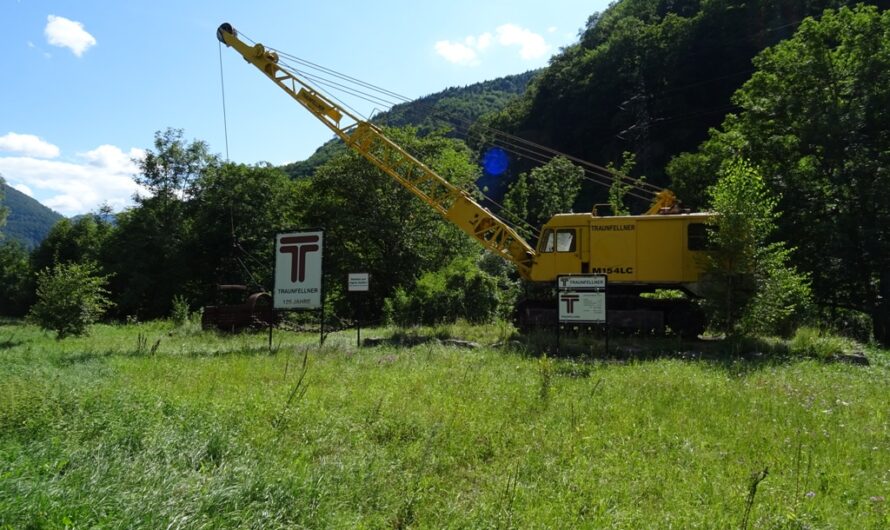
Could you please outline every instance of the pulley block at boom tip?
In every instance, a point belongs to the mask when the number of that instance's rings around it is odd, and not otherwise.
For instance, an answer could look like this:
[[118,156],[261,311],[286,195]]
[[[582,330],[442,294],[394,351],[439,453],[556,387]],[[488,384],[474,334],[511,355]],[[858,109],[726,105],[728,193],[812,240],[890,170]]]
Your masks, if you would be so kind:
[[226,22],[220,25],[217,30],[217,38],[221,43],[226,44],[223,33],[227,33],[236,37],[237,37],[237,32],[231,24]]

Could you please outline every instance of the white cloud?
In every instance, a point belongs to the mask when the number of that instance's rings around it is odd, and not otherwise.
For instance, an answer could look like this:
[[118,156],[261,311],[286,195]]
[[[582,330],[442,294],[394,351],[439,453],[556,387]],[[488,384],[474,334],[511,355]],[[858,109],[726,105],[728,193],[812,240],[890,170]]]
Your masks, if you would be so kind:
[[47,207],[68,217],[79,214],[79,212],[84,212],[84,203],[79,199],[71,195],[57,195],[41,202]]
[[11,187],[31,197],[33,197],[33,191],[27,186],[23,184],[18,184]]
[[135,173],[138,169],[133,159],[139,160],[145,157],[144,149],[132,148],[129,152],[125,153],[117,147],[109,144],[104,144],[91,151],[77,155],[87,161],[90,165],[100,168],[109,168],[121,172]]
[[498,43],[505,46],[520,45],[520,57],[526,60],[535,59],[544,56],[550,51],[550,47],[542,36],[524,28],[511,24],[506,24],[496,28],[497,39]]
[[451,63],[463,65],[477,64],[477,52],[471,47],[462,43],[443,40],[435,43],[435,51],[441,56]]
[[134,148],[126,152],[113,145],[102,145],[93,150],[76,155],[80,161],[68,162],[40,159],[32,157],[0,157],[0,171],[9,184],[17,189],[24,187],[34,193],[29,193],[47,206],[67,216],[85,213],[94,210],[105,202],[117,211],[132,204],[132,197],[136,192],[146,193],[132,178],[138,171],[138,166],[133,160],[144,156],[144,150]]
[[477,66],[481,63],[480,54],[488,49],[495,43],[503,47],[519,46],[519,56],[525,60],[537,59],[549,53],[551,48],[542,36],[529,30],[513,24],[504,24],[495,29],[495,34],[486,32],[476,36],[467,36],[461,41],[440,40],[435,43],[434,48],[437,53],[451,63],[467,66]]
[[0,151],[19,153],[27,157],[46,158],[54,158],[59,156],[60,152],[58,147],[45,141],[34,135],[10,132],[5,135],[0,137]]
[[82,23],[50,14],[47,18],[47,24],[45,28],[45,35],[49,44],[56,46],[69,48],[76,56],[80,57],[88,49],[97,43],[96,39],[89,33],[84,28]]
[[465,39],[467,45],[480,51],[487,49],[491,44],[493,40],[493,35],[487,32],[482,34],[477,37],[469,36]]

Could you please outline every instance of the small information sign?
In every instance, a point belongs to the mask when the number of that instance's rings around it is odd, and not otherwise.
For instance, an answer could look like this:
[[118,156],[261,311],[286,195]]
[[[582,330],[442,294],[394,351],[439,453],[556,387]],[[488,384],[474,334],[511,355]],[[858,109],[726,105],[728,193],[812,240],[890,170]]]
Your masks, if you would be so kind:
[[606,298],[607,276],[598,274],[589,274],[585,275],[566,275],[557,277],[557,287],[559,292],[558,303],[558,317],[560,323],[598,324],[607,322],[606,309]]
[[559,322],[585,324],[606,323],[606,297],[604,292],[565,291],[559,294]]
[[369,273],[348,273],[348,292],[365,292],[369,291]]

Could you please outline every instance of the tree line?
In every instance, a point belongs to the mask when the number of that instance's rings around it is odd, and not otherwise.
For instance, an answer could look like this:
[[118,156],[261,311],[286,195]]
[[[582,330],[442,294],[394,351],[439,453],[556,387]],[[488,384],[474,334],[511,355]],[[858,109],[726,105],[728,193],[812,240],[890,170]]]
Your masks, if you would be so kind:
[[[335,317],[350,318],[354,309],[344,295],[347,273],[360,271],[372,274],[371,290],[362,300],[364,314],[373,321],[383,316],[384,301],[399,289],[413,291],[415,282],[428,272],[447,268],[450,264],[478,258],[479,251],[459,230],[440,220],[437,214],[354,153],[343,152],[318,168],[311,179],[292,180],[282,169],[265,164],[250,165],[225,162],[209,152],[205,142],[186,139],[182,130],[170,129],[156,133],[153,146],[139,162],[137,180],[149,193],[135,196],[133,207],[114,215],[105,209],[74,219],[64,219],[54,225],[47,237],[31,252],[10,241],[0,246],[0,306],[5,314],[23,316],[36,301],[37,274],[63,264],[94,263],[95,274],[107,278],[109,317],[142,320],[169,317],[175,297],[185,298],[193,309],[215,302],[218,284],[246,284],[258,290],[271,289],[274,233],[301,227],[324,227],[329,251],[325,258],[327,298]],[[388,135],[453,182],[468,187],[479,175],[466,144],[436,132],[419,138],[415,129],[391,129]]]

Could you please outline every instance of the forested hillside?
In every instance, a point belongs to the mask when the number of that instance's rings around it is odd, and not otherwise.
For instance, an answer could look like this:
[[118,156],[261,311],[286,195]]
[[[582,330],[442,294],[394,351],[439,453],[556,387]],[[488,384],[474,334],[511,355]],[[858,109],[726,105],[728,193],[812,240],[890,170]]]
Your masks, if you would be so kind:
[[[453,129],[449,136],[462,138],[466,136],[471,125],[484,115],[504,108],[510,101],[523,94],[529,82],[540,71],[530,71],[524,73],[482,82],[462,87],[450,87],[440,92],[395,105],[390,109],[375,115],[372,120],[375,124],[395,127],[406,126],[418,127],[422,134],[441,128]],[[292,177],[299,178],[310,176],[315,169],[343,150],[340,140],[331,140],[322,146],[306,160],[289,164],[282,168]]]
[[34,199],[3,183],[3,194],[0,200],[0,206],[5,207],[9,210],[6,226],[2,230],[6,239],[16,241],[28,248],[32,248],[39,244],[46,236],[54,224],[64,217],[60,214],[44,206]]
[[734,159],[745,159],[759,169],[782,211],[777,238],[794,246],[793,262],[811,277],[815,297],[830,319],[853,320],[861,312],[870,316],[877,338],[890,341],[890,142],[890,12],[860,5],[853,9],[845,8],[804,22],[793,37],[759,54],[753,63],[757,71],[732,98],[739,111],[727,117],[697,150],[675,158],[668,168],[678,190],[694,204],[706,203],[705,190]]
[[[578,43],[563,50],[531,85],[524,96],[499,113],[485,119],[486,124],[598,164],[621,161],[623,151],[636,154],[636,175],[645,175],[649,181],[663,186],[668,184],[664,169],[671,157],[694,148],[706,138],[708,129],[721,124],[726,114],[739,109],[730,96],[755,72],[751,60],[761,50],[793,35],[800,22],[807,16],[819,16],[824,9],[849,4],[841,0],[678,0],[622,0],[602,13],[593,14],[587,21]],[[586,209],[595,202],[603,202],[606,190],[588,187],[582,195],[579,207]],[[516,160],[511,175],[528,169],[528,164]],[[890,2],[883,0],[874,2],[886,7]]]

